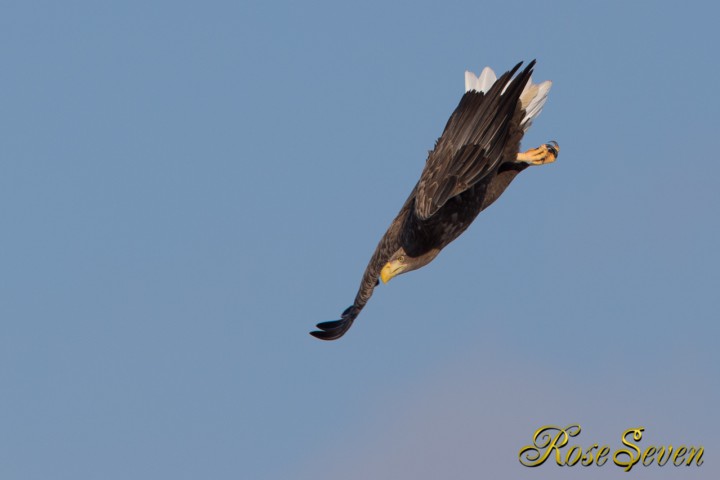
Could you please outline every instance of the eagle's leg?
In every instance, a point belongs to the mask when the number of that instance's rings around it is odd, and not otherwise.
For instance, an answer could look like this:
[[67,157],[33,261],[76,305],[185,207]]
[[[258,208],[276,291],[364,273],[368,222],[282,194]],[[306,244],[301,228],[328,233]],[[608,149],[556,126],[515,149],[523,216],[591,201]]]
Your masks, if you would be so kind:
[[548,143],[536,148],[528,150],[525,152],[518,153],[516,160],[519,162],[527,163],[533,165],[541,165],[554,162],[557,158],[560,149],[558,144],[554,140]]

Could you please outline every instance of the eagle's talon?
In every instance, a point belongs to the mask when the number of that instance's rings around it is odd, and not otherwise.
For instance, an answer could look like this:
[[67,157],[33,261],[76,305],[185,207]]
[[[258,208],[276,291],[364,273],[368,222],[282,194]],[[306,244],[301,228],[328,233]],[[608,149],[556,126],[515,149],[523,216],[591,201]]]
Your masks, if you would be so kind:
[[556,141],[552,141],[544,145],[548,151],[552,153],[554,157],[557,157],[559,153],[559,146]]
[[541,165],[554,162],[557,158],[560,149],[558,143],[555,141],[551,141],[534,149],[531,149],[525,152],[518,153],[516,161],[526,163],[532,165]]

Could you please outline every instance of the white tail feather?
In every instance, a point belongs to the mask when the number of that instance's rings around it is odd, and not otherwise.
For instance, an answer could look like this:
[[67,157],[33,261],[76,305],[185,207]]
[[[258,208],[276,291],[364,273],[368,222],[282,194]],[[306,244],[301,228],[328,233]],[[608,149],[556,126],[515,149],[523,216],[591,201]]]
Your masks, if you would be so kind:
[[[521,123],[523,130],[527,131],[531,124],[533,119],[539,115],[544,105],[552,83],[551,81],[546,81],[539,84],[533,83],[531,77],[520,96],[521,107],[525,110],[525,116]],[[485,67],[478,76],[469,71],[465,71],[465,92],[473,90],[482,93],[488,92],[497,79],[495,72],[489,67]],[[504,93],[510,82],[508,82],[501,93]]]
[[485,67],[478,78],[478,82],[477,83],[479,88],[478,91],[483,92],[487,92],[492,86],[495,82],[497,78],[495,72],[489,67]]
[[465,75],[465,92],[476,89],[477,79],[477,77],[471,72],[466,70]]
[[552,82],[548,80],[539,84],[532,83],[532,78],[530,80],[521,94],[520,100],[522,108],[525,110],[525,116],[520,124],[525,132],[531,125],[533,119],[539,115],[547,99],[547,96],[552,85]]
[[475,74],[469,71],[465,71],[465,92],[472,90],[482,93],[487,92],[495,82],[497,78],[493,70],[488,67],[485,67],[479,76],[475,76]]

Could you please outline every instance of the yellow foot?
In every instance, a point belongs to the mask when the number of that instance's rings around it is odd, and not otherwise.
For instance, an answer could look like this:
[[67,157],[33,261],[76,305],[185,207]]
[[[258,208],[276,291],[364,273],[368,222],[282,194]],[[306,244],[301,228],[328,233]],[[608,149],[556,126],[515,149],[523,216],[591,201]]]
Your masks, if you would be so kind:
[[525,152],[518,153],[517,157],[517,161],[527,163],[533,165],[541,165],[554,162],[556,160],[560,150],[559,145],[554,140],[537,148],[529,150]]

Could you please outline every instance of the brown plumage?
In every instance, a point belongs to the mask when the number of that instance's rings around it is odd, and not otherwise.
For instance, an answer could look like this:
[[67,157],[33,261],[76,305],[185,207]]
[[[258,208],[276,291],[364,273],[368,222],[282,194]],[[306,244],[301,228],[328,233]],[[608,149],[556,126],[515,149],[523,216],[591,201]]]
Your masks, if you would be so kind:
[[[420,179],[379,243],[367,266],[353,304],[344,311],[340,320],[320,323],[311,334],[319,339],[332,340],[341,337],[350,327],[371,296],[382,270],[384,282],[396,275],[417,269],[431,262],[443,248],[463,233],[481,211],[493,203],[504,191],[517,174],[530,164],[549,163],[557,157],[557,144],[543,146],[552,159],[536,161],[518,161],[520,142],[533,117],[537,115],[543,104],[527,106],[527,98],[521,97],[528,84],[535,62],[533,61],[513,79],[521,64],[517,65],[494,82],[487,92],[467,91],[448,121],[443,133],[430,153]],[[533,109],[531,115],[524,109]],[[548,84],[542,96],[547,94]]]

